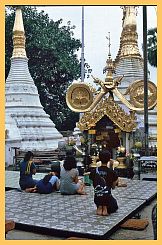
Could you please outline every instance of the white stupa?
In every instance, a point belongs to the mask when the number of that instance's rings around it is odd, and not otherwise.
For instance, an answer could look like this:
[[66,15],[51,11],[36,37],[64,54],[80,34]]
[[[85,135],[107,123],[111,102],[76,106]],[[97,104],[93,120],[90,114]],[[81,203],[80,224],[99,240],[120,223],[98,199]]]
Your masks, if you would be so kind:
[[51,121],[50,117],[44,110],[40,102],[38,91],[30,74],[28,66],[28,59],[26,55],[25,46],[25,37],[22,14],[21,8],[17,8],[16,13],[14,26],[13,31],[13,54],[12,54],[10,71],[6,81],[5,93],[6,99],[5,110],[6,120],[5,118],[6,136],[6,164],[8,165],[12,164],[11,161],[14,153],[13,148],[17,147],[21,149],[19,150],[26,151],[30,150],[33,151],[49,151],[54,150],[58,147],[58,143],[62,137],[62,136],[55,127],[55,124]]

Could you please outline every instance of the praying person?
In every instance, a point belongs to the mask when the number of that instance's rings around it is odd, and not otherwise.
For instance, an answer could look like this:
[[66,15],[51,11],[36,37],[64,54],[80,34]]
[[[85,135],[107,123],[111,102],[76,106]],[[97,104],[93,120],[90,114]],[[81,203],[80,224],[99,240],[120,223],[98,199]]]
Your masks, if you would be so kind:
[[106,216],[114,212],[118,209],[118,207],[116,199],[112,196],[111,191],[112,188],[113,190],[117,184],[118,186],[118,177],[112,168],[107,167],[109,161],[111,166],[110,158],[110,154],[108,150],[104,150],[99,153],[99,158],[101,162],[101,166],[96,168],[96,169],[91,170],[91,172],[89,178],[93,181],[94,193],[94,203],[96,204],[97,208],[96,214]]

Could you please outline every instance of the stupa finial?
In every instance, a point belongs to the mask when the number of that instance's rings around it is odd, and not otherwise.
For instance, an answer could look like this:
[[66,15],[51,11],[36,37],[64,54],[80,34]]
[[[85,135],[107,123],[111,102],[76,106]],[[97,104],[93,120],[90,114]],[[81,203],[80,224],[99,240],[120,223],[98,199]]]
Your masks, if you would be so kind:
[[136,10],[136,6],[123,6],[121,7],[123,10],[123,25],[122,23],[123,28],[127,28],[125,27],[130,26],[132,28],[133,26],[136,30],[136,16],[137,12]]
[[142,59],[141,55],[139,51],[138,44],[137,39],[138,41],[138,35],[136,30],[137,28],[136,20],[137,10],[137,6],[123,6],[121,7],[123,10],[122,27],[122,31],[120,39],[120,45],[119,50],[114,63],[118,63],[120,59],[122,59],[126,57],[130,57],[130,58],[134,57],[140,59],[140,60]]
[[16,8],[15,19],[13,30],[13,53],[12,58],[22,57],[26,57],[25,42],[25,34],[23,22],[22,11],[20,6],[19,6]]
[[109,51],[108,56],[111,57],[110,46],[111,48],[110,36],[110,32],[108,32],[108,37],[106,37],[108,41],[108,45]]
[[108,81],[110,82],[110,79],[112,82],[113,78],[113,74],[115,71],[113,61],[112,62],[110,47],[111,47],[110,36],[110,32],[108,32],[108,36],[106,37],[108,41],[108,58],[106,62],[106,66],[103,71],[104,73],[107,72],[105,80],[105,82],[109,82]]

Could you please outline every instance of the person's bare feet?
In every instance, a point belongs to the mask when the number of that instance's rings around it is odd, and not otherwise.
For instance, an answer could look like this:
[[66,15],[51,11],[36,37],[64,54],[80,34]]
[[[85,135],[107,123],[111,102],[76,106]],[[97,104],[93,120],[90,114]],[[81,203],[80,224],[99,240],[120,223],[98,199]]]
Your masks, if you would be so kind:
[[27,188],[26,187],[25,192],[29,193],[34,189],[32,188]]
[[81,186],[80,187],[77,191],[78,194],[82,195],[86,195],[87,193],[85,191],[85,184],[83,183],[79,185]]
[[108,206],[103,206],[102,213],[103,216],[108,216],[107,207]]
[[77,193],[81,195],[87,195],[87,193],[83,190],[78,190]]
[[25,192],[29,193],[33,193],[37,192],[37,190],[34,186],[33,188],[27,188],[26,187]]
[[98,215],[102,215],[102,206],[98,206],[96,213]]

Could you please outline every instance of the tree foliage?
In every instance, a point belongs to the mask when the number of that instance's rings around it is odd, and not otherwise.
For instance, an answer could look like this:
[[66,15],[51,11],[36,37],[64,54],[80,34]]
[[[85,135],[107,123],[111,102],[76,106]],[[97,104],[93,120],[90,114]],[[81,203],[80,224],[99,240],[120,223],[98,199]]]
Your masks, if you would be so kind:
[[151,66],[157,67],[157,28],[151,28],[153,29],[149,29],[147,34],[148,36],[147,40],[148,56],[148,60]]
[[[55,123],[58,130],[72,130],[75,126],[76,121],[78,121],[79,115],[73,112],[67,107],[65,97],[67,88],[72,81],[80,77],[80,62],[77,57],[76,51],[78,51],[81,46],[81,42],[73,37],[74,33],[73,32],[75,26],[71,26],[69,21],[66,26],[62,24],[62,19],[55,22],[49,18],[48,14],[45,14],[44,11],[38,12],[36,7],[26,6],[22,8],[24,25],[26,40],[26,48],[27,56],[29,59],[29,69],[31,74],[38,89],[41,103],[46,111],[50,116],[53,122]],[[8,7],[6,13],[6,64],[6,78],[10,68],[10,58],[12,55],[13,46],[12,39],[12,32],[14,21],[15,12],[12,7]]]

